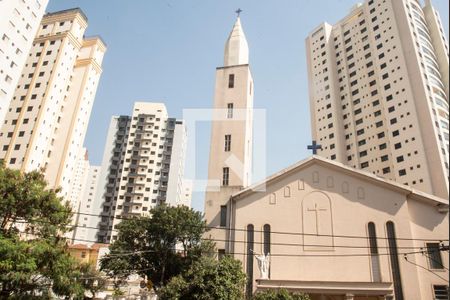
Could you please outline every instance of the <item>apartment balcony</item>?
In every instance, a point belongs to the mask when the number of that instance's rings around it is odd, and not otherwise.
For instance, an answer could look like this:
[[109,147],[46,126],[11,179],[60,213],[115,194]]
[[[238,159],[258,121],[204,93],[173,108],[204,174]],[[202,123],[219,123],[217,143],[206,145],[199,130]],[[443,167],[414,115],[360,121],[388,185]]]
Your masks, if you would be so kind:
[[131,178],[141,177],[145,177],[146,175],[146,173],[130,172],[127,176]]
[[137,196],[142,196],[142,198],[144,194],[139,192],[125,192],[124,195],[125,197],[130,196],[130,197]]
[[143,182],[127,182],[126,185],[126,187],[141,187],[145,186],[145,183]]
[[149,155],[148,154],[144,154],[140,153],[136,155],[132,155],[131,158],[134,159],[140,159],[145,158],[145,159],[149,158]]

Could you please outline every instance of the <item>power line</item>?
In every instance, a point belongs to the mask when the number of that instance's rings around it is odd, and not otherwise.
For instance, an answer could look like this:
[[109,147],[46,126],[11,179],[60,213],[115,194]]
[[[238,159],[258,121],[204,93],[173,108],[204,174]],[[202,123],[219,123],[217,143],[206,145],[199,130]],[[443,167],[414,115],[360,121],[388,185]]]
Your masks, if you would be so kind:
[[[370,249],[370,245],[324,245],[316,244],[294,243],[289,243],[271,242],[271,245],[280,246],[289,246],[300,247],[304,246],[311,247],[337,248],[348,248],[355,249],[353,248],[366,249]],[[246,243],[246,240],[228,239],[222,239],[204,238],[200,239],[203,240],[208,240],[217,242],[236,243]],[[83,229],[99,229],[98,227],[94,227],[77,225],[67,225],[68,228],[72,228],[75,227]],[[424,247],[416,246],[399,246],[398,249],[424,249]],[[97,243],[98,241],[85,240],[73,238],[67,238],[67,239],[80,241],[93,242]],[[379,246],[376,248],[386,249],[390,249],[390,246]],[[255,244],[264,244],[264,242],[254,241]],[[26,222],[16,222],[18,223],[29,224]],[[313,236],[322,236],[320,235],[310,234]],[[364,237],[365,240],[368,240],[368,237]],[[115,231],[119,230],[113,229]]]
[[[363,253],[341,254],[296,254],[278,253],[274,253],[269,256],[278,257],[312,257],[316,258],[325,257],[371,257],[374,255],[370,253]],[[401,252],[396,255],[403,255],[405,260],[410,263],[427,271],[442,279],[447,282],[449,281],[442,277],[431,270],[408,260],[407,255],[416,254],[420,253],[423,254],[428,251],[421,251]],[[143,250],[139,251],[134,251],[118,253],[111,252],[105,256],[111,258],[118,257],[129,256],[146,253],[158,253],[158,251],[152,250]],[[248,255],[248,253],[240,252],[228,252],[227,255]],[[448,245],[441,245],[438,251],[448,251]],[[388,251],[386,253],[381,253],[375,254],[378,256],[392,255]],[[203,254],[218,254],[214,251],[209,251],[207,252],[203,252]],[[136,272],[140,272],[146,270],[145,269],[141,270],[130,270]],[[95,241],[83,240],[84,241],[94,242]],[[27,234],[29,233],[23,232],[21,232]],[[82,278],[85,279],[90,279],[88,278]]]
[[[361,239],[368,240],[368,236],[348,235],[323,234],[311,233],[291,232],[283,231],[270,231],[271,234],[288,235],[303,236],[326,237],[340,238],[357,239]],[[188,227],[199,228],[203,228],[209,230],[222,230],[242,232],[247,232],[246,229],[235,228],[215,226],[201,226],[191,225]],[[450,239],[433,239],[415,238],[411,238],[395,237],[399,241],[433,241],[446,242]],[[69,228],[76,227],[90,229],[96,229],[100,231],[101,229],[100,227],[96,227],[77,225],[67,225]],[[388,240],[388,237],[378,237],[377,235],[376,239],[383,240]],[[252,230],[255,232],[260,233],[264,233],[264,230]],[[113,229],[107,229],[104,231],[117,231],[119,230]],[[23,221],[17,221],[14,223],[28,223]],[[124,220],[132,220],[132,218],[127,218]]]
[[[431,256],[427,255],[427,253],[436,252],[434,251],[429,251],[425,252],[422,252],[423,256],[424,255],[429,259],[435,263],[441,266],[446,270],[449,271],[449,269],[445,267],[442,263],[443,262],[440,262],[435,259]],[[441,251],[445,251],[443,250],[438,250]]]
[[[271,234],[290,235],[313,236],[318,236],[340,238],[358,239],[357,238],[367,239],[367,236],[347,235],[336,235],[309,233],[294,232],[284,231],[271,231]],[[111,219],[129,220],[133,220],[134,218],[125,216],[121,217],[113,216],[107,216],[100,214],[95,214],[76,212],[71,212],[72,214],[76,214],[88,216],[103,217],[107,217]],[[246,229],[234,228],[218,226],[203,226],[201,227],[210,230],[226,230],[233,231],[246,232]],[[450,241],[449,239],[432,239],[416,238],[412,238],[396,237],[397,240],[414,241],[437,241],[441,242]],[[260,233],[264,233],[264,230],[252,230],[255,232]],[[381,239],[388,240],[388,237],[376,237],[377,239]],[[115,229],[107,229],[104,231],[118,231]],[[80,225],[70,225],[73,227],[80,227]],[[190,227],[200,227],[195,225],[190,225]],[[96,229],[100,230],[100,228],[92,227],[92,229]],[[68,212],[63,210],[59,212]]]
[[414,265],[427,271],[431,273],[448,283],[449,281],[443,277],[442,277],[438,274],[429,269],[424,267],[409,260],[408,259],[407,254],[404,254],[404,259],[409,263]]

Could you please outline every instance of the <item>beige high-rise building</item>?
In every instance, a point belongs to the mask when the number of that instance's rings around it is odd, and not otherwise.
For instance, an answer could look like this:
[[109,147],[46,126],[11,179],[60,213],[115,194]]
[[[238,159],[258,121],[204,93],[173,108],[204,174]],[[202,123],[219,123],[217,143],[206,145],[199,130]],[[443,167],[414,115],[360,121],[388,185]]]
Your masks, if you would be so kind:
[[97,87],[102,70],[101,65],[106,48],[100,37],[83,38],[87,25],[87,20],[80,8],[45,14],[40,26],[5,118],[0,134],[0,158],[4,160],[8,167],[25,171],[44,168],[46,179],[51,187],[62,187],[61,195],[67,197],[70,190],[72,178],[75,171],[77,158],[83,143]]
[[24,0],[20,1],[14,0],[4,0],[0,2],[0,124],[3,124],[5,115],[9,106],[26,60],[43,15],[49,0]]
[[448,57],[448,46],[439,16],[428,0],[422,8],[420,1],[413,0],[371,0],[354,6],[346,17],[333,26],[325,23],[314,29],[306,39],[312,131],[313,140],[322,145],[319,155],[375,174],[444,198],[448,197],[449,156],[448,85],[449,64]]
[[[205,216],[208,226],[221,227],[228,225],[220,221],[224,219],[220,216],[227,213],[228,209],[226,204],[232,194],[249,185],[251,180],[252,162],[252,129],[253,122],[252,118],[253,102],[253,80],[249,65],[249,52],[247,42],[238,16],[225,46],[224,66],[216,68],[216,78],[210,152],[208,172],[208,184],[205,199]],[[211,230],[208,234],[219,240],[225,240],[225,231],[220,230]],[[218,251],[226,251],[224,243],[217,242]]]

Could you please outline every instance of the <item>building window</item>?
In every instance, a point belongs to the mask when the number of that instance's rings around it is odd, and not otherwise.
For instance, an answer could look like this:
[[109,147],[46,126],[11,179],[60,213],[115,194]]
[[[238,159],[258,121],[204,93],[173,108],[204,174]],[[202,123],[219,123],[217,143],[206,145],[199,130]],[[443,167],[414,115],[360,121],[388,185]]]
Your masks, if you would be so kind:
[[404,300],[401,282],[401,277],[399,263],[397,244],[395,232],[395,227],[393,221],[388,221],[386,224],[388,240],[390,260],[394,288],[395,300]]
[[229,169],[228,167],[224,167],[223,169],[223,173],[222,184],[224,186],[228,186],[229,182]]
[[368,225],[369,244],[370,246],[371,263],[372,271],[372,280],[375,282],[381,282],[381,276],[379,260],[379,255],[377,243],[376,230],[375,225],[373,222],[369,222]]
[[440,251],[440,247],[439,243],[428,243],[426,244],[427,250],[427,255],[429,263],[430,268],[433,269],[444,269],[444,267],[442,263],[442,259]]
[[[263,232],[264,244],[263,251],[264,255],[267,255],[271,253],[271,227],[269,224],[265,224],[263,227]],[[270,268],[269,270],[269,279],[270,277]]]
[[254,227],[251,223],[247,227],[247,233],[246,262],[246,272],[247,276],[246,291],[246,295],[248,299],[250,299],[253,293],[253,272],[254,250]]
[[229,88],[234,88],[234,84],[235,76],[234,74],[229,74],[228,87]]
[[226,225],[227,211],[227,207],[226,205],[222,205],[220,208],[220,225],[221,227],[225,227]]
[[226,152],[230,151],[231,147],[231,135],[229,134],[227,135],[225,135],[225,147],[224,151]]
[[264,255],[268,255],[271,251],[270,247],[271,245],[271,227],[269,224],[265,224],[263,227],[264,237],[264,247],[263,252],[264,250]]
[[437,300],[448,300],[449,298],[449,287],[444,285],[435,285],[433,286],[434,294],[434,299]]
[[233,103],[228,103],[227,106],[227,118],[233,118],[233,105],[234,107]]

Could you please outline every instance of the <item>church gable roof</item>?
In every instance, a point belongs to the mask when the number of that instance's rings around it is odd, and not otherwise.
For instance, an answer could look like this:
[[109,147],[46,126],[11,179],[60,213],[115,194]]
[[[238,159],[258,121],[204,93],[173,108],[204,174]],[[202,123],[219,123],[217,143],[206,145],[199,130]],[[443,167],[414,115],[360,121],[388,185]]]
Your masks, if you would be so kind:
[[257,193],[263,185],[269,185],[286,177],[298,171],[315,164],[341,172],[347,175],[367,181],[371,183],[394,191],[405,195],[411,199],[422,201],[431,205],[441,207],[448,210],[449,202],[448,200],[426,193],[388,179],[386,179],[368,172],[349,167],[343,164],[314,155],[301,161],[300,161],[268,177],[264,180],[250,186],[232,195],[232,199],[237,200],[254,193]]

